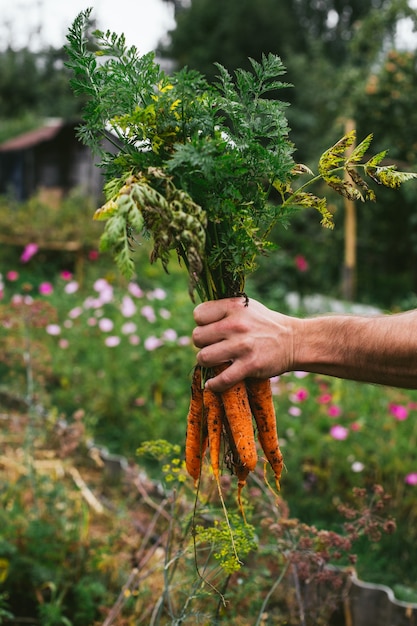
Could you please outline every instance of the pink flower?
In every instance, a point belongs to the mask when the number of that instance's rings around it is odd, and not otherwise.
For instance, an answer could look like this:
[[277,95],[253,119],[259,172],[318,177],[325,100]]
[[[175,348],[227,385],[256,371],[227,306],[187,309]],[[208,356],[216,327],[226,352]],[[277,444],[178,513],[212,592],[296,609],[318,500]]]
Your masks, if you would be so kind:
[[63,270],[62,272],[61,270],[60,276],[63,280],[67,281],[71,280],[73,275],[72,274],[71,272],[67,270]]
[[134,346],[139,345],[140,341],[140,339],[138,335],[137,335],[134,334],[129,336],[129,343]]
[[179,336],[178,342],[177,342],[179,346],[187,346],[191,344],[191,340],[190,337],[186,336],[181,336],[180,338]]
[[153,291],[148,294],[148,298],[150,299],[163,300],[166,298],[166,292],[164,289],[160,288],[155,288]]
[[121,330],[122,333],[128,335],[126,334],[131,334],[135,332],[137,328],[137,325],[133,322],[126,322],[126,323],[122,325]]
[[16,281],[19,277],[19,273],[18,272],[14,270],[10,270],[6,275],[6,279],[12,282]]
[[105,345],[108,347],[115,347],[119,345],[121,340],[120,339],[118,336],[107,336],[105,340]]
[[304,272],[308,271],[309,267],[309,265],[307,261],[304,256],[300,255],[296,255],[295,259],[294,259],[296,267],[300,272]]
[[59,325],[55,324],[48,324],[45,329],[48,334],[52,336],[56,336],[60,334],[61,333],[61,329]]
[[330,432],[331,437],[335,439],[336,440],[345,440],[348,436],[348,429],[340,425],[335,425],[331,427]]
[[99,298],[100,304],[103,304],[111,302],[113,298],[113,287],[104,279],[99,279],[94,282],[93,289],[99,293]]
[[306,377],[310,374],[308,372],[302,371],[296,370],[298,371],[294,371],[293,373],[296,378],[301,379]]
[[47,282],[44,282],[39,285],[39,293],[42,295],[49,295],[53,293],[53,287],[51,283]]
[[412,473],[407,474],[404,479],[405,483],[409,485],[413,485],[413,486],[417,485],[417,472],[410,472]]
[[108,318],[101,318],[98,323],[99,327],[102,332],[109,332],[114,329],[114,324],[112,320]]
[[361,428],[361,426],[359,422],[353,422],[350,426],[351,430],[354,431],[359,431]]
[[166,320],[171,318],[171,312],[168,310],[164,308],[161,308],[159,311],[160,316],[164,319]]
[[139,298],[143,297],[143,292],[139,285],[137,283],[131,282],[128,285],[128,290],[133,297]]
[[299,389],[295,393],[291,394],[290,398],[292,402],[302,402],[306,400],[308,398],[309,394],[307,389],[303,388]]
[[144,346],[147,351],[152,351],[158,348],[163,345],[163,344],[162,340],[154,336],[149,336],[144,342]]
[[330,403],[332,399],[332,395],[328,393],[325,393],[323,394],[317,398],[317,402],[320,404],[326,404]]
[[24,249],[20,258],[21,262],[25,263],[29,261],[38,251],[38,245],[34,243],[28,243]]
[[288,410],[289,415],[296,417],[300,416],[302,412],[300,408],[295,406],[291,406]]
[[58,344],[61,349],[67,349],[69,346],[69,341],[66,339],[61,338],[59,341],[59,344]]
[[168,329],[164,331],[163,336],[164,339],[170,341],[175,341],[177,338],[177,332],[173,329]]
[[68,282],[64,289],[65,293],[70,294],[72,294],[78,291],[79,285],[77,281],[71,281],[69,282]]
[[88,256],[89,260],[94,261],[98,259],[99,257],[99,252],[96,250],[91,250],[90,252],[89,250]]
[[71,319],[75,319],[80,316],[83,312],[83,311],[82,307],[78,306],[79,307],[75,307],[69,311],[68,315]]
[[335,417],[339,417],[341,415],[342,411],[340,407],[336,405],[330,405],[327,412],[329,416],[335,418]]
[[389,406],[389,410],[392,415],[399,421],[402,421],[408,418],[408,411],[407,407],[404,406],[391,403]]
[[156,321],[156,317],[154,309],[149,305],[142,307],[141,312],[142,315],[146,318],[148,322],[152,322],[151,323]]
[[136,307],[131,297],[129,296],[124,296],[122,300],[121,306],[120,308],[121,312],[124,317],[132,317],[136,312]]

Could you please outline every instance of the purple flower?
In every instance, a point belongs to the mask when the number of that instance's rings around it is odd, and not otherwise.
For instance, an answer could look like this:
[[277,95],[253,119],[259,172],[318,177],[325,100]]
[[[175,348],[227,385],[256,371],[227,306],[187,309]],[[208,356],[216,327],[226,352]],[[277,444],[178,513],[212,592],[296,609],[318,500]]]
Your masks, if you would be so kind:
[[417,472],[410,472],[412,473],[407,474],[404,479],[405,483],[409,485],[413,485],[413,486],[417,485]]
[[21,262],[24,263],[28,262],[38,251],[38,245],[34,243],[28,243],[24,249],[20,258]]
[[42,295],[49,295],[53,293],[53,287],[51,283],[47,282],[42,282],[39,286],[39,293]]
[[349,432],[348,429],[340,425],[335,425],[331,427],[330,432],[331,437],[336,440],[345,440],[348,436]]

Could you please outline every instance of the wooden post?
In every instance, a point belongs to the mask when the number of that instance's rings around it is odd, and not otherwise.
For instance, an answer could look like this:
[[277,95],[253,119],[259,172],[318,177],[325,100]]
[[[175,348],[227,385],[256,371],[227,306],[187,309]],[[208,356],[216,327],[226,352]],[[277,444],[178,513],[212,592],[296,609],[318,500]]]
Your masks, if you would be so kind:
[[[344,262],[342,282],[342,295],[345,300],[350,301],[354,300],[356,293],[356,245],[357,240],[356,211],[356,206],[354,201],[344,198],[345,215],[344,226]],[[345,134],[349,133],[355,128],[353,120],[349,119],[345,125]],[[352,146],[350,151],[352,151],[354,146]]]

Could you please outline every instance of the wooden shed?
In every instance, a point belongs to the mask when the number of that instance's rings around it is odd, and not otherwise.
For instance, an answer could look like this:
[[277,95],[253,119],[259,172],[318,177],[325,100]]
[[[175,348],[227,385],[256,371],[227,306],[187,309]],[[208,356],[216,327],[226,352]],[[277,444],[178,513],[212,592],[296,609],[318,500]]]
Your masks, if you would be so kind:
[[43,126],[10,139],[0,144],[0,195],[7,194],[19,201],[24,201],[34,195],[40,195],[45,201],[58,202],[75,187],[97,200],[101,197],[103,181],[101,171],[97,167],[91,150],[80,142],[76,135],[76,127],[80,125],[78,121],[71,122],[58,119],[53,119],[46,122]]

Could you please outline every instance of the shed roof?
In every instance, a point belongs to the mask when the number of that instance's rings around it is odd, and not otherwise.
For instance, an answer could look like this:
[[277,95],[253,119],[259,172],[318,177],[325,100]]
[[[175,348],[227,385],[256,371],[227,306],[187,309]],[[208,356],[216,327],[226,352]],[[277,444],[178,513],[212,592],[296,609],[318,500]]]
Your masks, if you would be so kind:
[[39,128],[22,134],[8,140],[0,144],[0,152],[5,152],[23,150],[27,149],[44,142],[52,140],[66,124],[63,120],[54,120],[47,123],[43,126]]

